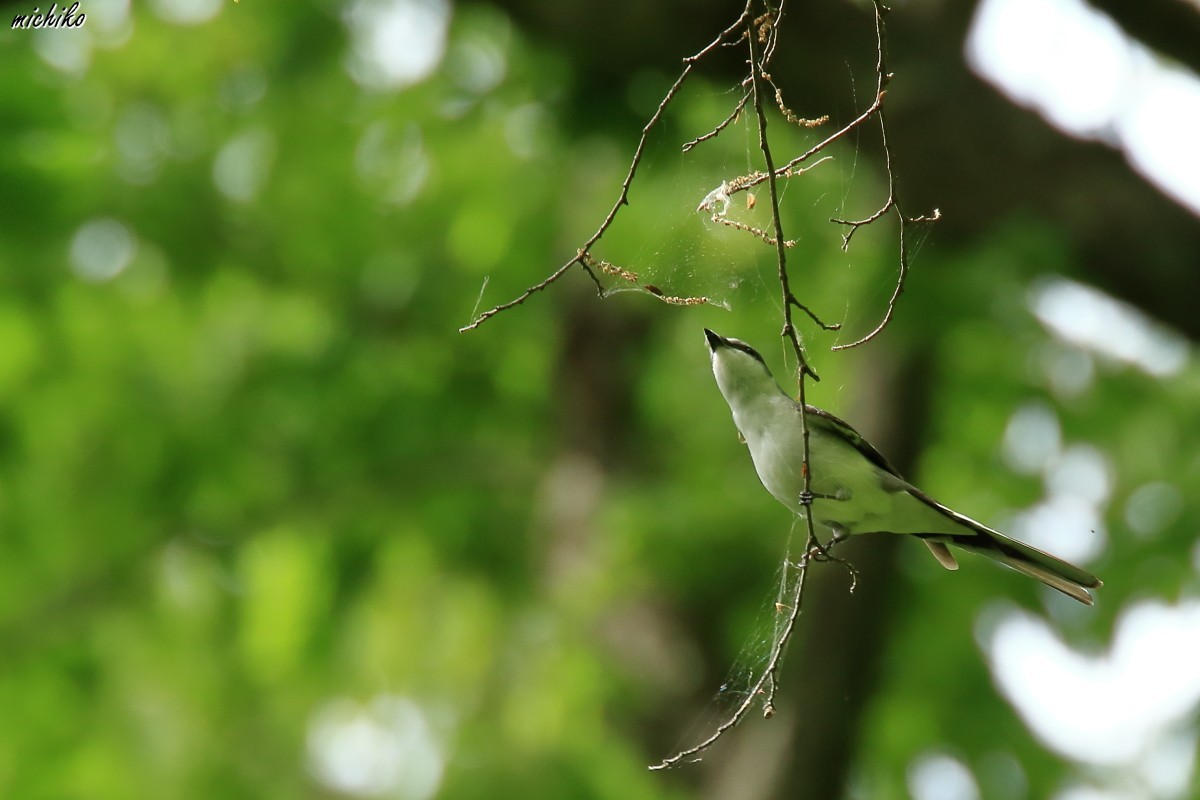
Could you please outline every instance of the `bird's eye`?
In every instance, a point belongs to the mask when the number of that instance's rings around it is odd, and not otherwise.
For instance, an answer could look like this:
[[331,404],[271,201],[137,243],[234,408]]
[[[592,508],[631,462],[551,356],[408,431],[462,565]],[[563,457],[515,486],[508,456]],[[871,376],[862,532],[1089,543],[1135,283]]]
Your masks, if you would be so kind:
[[730,339],[729,343],[732,347],[741,351],[747,354],[756,360],[765,365],[765,362],[761,355],[754,349],[745,343],[738,340],[734,340]]

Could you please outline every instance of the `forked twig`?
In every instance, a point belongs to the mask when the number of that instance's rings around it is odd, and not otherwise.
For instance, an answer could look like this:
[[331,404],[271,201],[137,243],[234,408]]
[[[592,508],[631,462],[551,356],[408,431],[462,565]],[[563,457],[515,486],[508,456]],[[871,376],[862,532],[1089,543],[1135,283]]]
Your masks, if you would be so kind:
[[[560,279],[573,265],[580,264],[596,283],[600,295],[604,297],[604,290],[595,275],[584,259],[613,223],[621,207],[627,205],[630,187],[641,163],[650,132],[660,121],[665,110],[675,97],[699,61],[719,47],[734,33],[744,33],[744,26],[749,17],[752,0],[747,0],[747,4],[735,22],[722,32],[708,45],[693,55],[684,59],[684,67],[678,78],[668,90],[652,116],[643,129],[618,197],[616,201],[594,234],[580,247],[575,256],[563,264],[541,281],[529,287],[514,299],[491,308],[475,317],[471,322],[459,329],[459,333],[473,330],[489,319],[502,312],[522,304],[533,295],[545,289]],[[697,298],[690,298],[698,302],[708,302]]]
[[890,212],[894,211],[898,220],[899,230],[898,234],[899,246],[897,279],[882,318],[872,330],[853,342],[835,345],[830,349],[837,351],[857,347],[873,339],[886,328],[894,315],[896,304],[904,289],[909,267],[909,258],[906,233],[907,225],[914,222],[932,222],[940,219],[940,212],[935,208],[931,214],[912,218],[905,217],[898,204],[896,194],[896,179],[891,156],[886,119],[882,104],[887,85],[893,77],[887,68],[887,47],[884,17],[888,10],[880,0],[873,0],[875,15],[878,54],[876,67],[877,85],[875,116],[878,120],[888,186],[888,197],[882,206],[869,216],[859,220],[831,219],[833,223],[848,226],[849,230],[842,236],[842,250],[847,251],[854,235],[860,228],[873,224]]
[[[786,256],[786,248],[779,203],[778,179],[767,133],[767,120],[763,100],[766,66],[755,46],[755,39],[752,35],[748,40],[752,73],[751,78],[753,106],[757,122],[759,148],[763,156],[770,199],[770,208],[774,232],[773,243],[776,248],[777,271],[782,294],[784,321],[782,335],[788,339],[797,358],[800,393],[802,432],[805,444],[804,463],[807,467],[808,461],[806,416],[803,410],[804,377],[808,375],[819,381],[819,377],[809,364],[792,317],[793,308],[802,306],[791,291]],[[774,38],[778,33],[778,23],[783,11],[782,2],[772,18],[769,35]],[[764,43],[768,52],[773,51],[773,42]],[[805,491],[809,491],[807,469],[805,473]]]
[[618,278],[635,287],[657,298],[665,304],[687,306],[714,303],[714,301],[706,297],[684,297],[668,295],[655,285],[641,283],[639,275],[632,271],[618,266],[602,259],[597,259],[590,254],[580,251],[576,260],[593,275],[596,271]]
[[749,92],[745,92],[730,114],[721,122],[716,125],[712,130],[686,143],[682,147],[682,151],[685,153],[689,152],[701,143],[712,139],[719,135],[723,130],[738,119],[746,104],[750,97]]

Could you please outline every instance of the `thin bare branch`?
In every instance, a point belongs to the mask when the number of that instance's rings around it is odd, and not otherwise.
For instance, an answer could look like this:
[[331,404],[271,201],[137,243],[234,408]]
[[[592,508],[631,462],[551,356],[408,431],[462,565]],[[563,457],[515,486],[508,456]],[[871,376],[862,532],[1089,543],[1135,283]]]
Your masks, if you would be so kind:
[[[763,96],[765,65],[760,61],[755,45],[755,37],[750,36],[749,50],[751,58],[753,107],[757,118],[759,148],[763,156],[770,198],[770,204],[776,250],[777,271],[783,297],[784,315],[784,325],[782,335],[789,340],[797,359],[800,386],[803,391],[805,374],[811,376],[817,381],[819,377],[809,364],[792,317],[792,309],[797,304],[791,290],[786,258],[786,248],[781,217],[777,175],[767,133],[767,118],[764,107]],[[801,413],[802,429],[807,435],[807,426],[803,424],[805,414]],[[778,21],[777,17],[771,26],[773,30],[777,29]],[[808,462],[806,450],[804,461]]]
[[793,295],[789,295],[788,302],[805,313],[815,323],[824,330],[829,331],[836,331],[841,329],[841,323],[824,323],[809,307],[802,303]]
[[734,34],[738,34],[738,38],[729,43],[737,45],[746,35],[745,24],[751,14],[751,10],[754,0],[748,0],[738,18],[727,28],[723,31],[707,46],[692,56],[684,59],[684,64],[691,64],[702,59],[719,46],[725,43],[728,38]]
[[[730,219],[724,216],[715,213],[711,216],[713,221],[726,226],[749,233],[760,239],[769,245],[774,246],[777,244],[777,239],[765,230],[755,227],[739,221]],[[796,246],[797,240],[783,240],[783,246],[787,248],[792,248]]]
[[701,143],[712,139],[719,135],[723,130],[735,121],[740,115],[751,95],[747,91],[735,106],[732,112],[721,122],[716,125],[712,130],[686,143],[682,147],[682,151],[685,153],[689,152]]
[[[851,239],[858,229],[871,224],[878,220],[895,207],[896,203],[894,196],[889,195],[888,199],[879,209],[869,216],[860,220],[849,220],[838,218],[830,218],[830,222],[850,227],[849,231],[842,236],[842,252],[848,251]],[[892,183],[889,179],[889,188]]]
[[[842,250],[847,251],[855,233],[862,227],[873,224],[890,212],[895,212],[899,225],[898,242],[899,247],[897,279],[882,318],[869,333],[852,342],[833,346],[831,350],[838,351],[860,346],[870,341],[882,332],[892,320],[898,300],[904,290],[909,268],[909,257],[907,245],[907,227],[909,223],[919,221],[935,221],[941,217],[936,208],[931,214],[913,218],[906,218],[899,206],[897,199],[895,171],[893,167],[885,112],[881,106],[876,112],[888,184],[888,196],[885,202],[872,214],[860,220],[830,219],[836,224],[848,226],[849,230],[842,236]],[[880,0],[874,0],[877,40],[877,103],[885,94],[885,88],[893,77],[887,68],[887,46],[884,16],[888,10]]]
[[815,538],[810,534],[804,553],[796,564],[792,565],[798,572],[794,588],[787,604],[778,606],[780,612],[785,610],[789,613],[782,629],[775,637],[766,667],[740,704],[728,718],[718,726],[708,738],[649,767],[653,771],[671,768],[686,761],[690,762],[712,746],[726,733],[738,725],[762,698],[763,717],[768,719],[774,715],[774,698],[778,671],[781,665],[784,653],[794,631],[796,622],[802,609],[810,556],[818,552]]
[[[787,178],[802,172],[794,169],[809,159],[826,149],[835,142],[845,137],[871,119],[882,107],[885,93],[880,92],[870,106],[858,116],[840,129],[774,171],[774,176]],[[730,193],[749,189],[768,181],[768,173],[757,173],[744,183],[732,189]]]
[[[653,284],[642,284],[637,273],[602,259],[597,259],[589,253],[579,252],[577,259],[590,274],[594,275],[596,271],[618,278],[628,284],[633,288],[651,295],[668,305],[690,306],[708,304],[721,305],[709,298],[702,296],[688,297],[669,295]],[[606,296],[612,290],[601,290]]]
[[693,55],[684,59],[684,68],[674,83],[669,89],[648,122],[644,126],[618,197],[616,201],[594,234],[580,247],[577,255],[562,265],[543,280],[529,287],[517,297],[480,314],[469,323],[459,329],[460,333],[476,329],[484,322],[502,312],[522,304],[531,296],[547,288],[561,278],[575,264],[582,264],[599,288],[600,297],[605,294],[597,279],[582,259],[601,238],[613,223],[621,207],[628,204],[629,191],[642,159],[651,130],[656,126],[699,60],[723,44],[734,32],[744,36],[744,27],[750,16],[750,8],[754,0],[747,0],[746,6],[735,22],[722,32],[708,45]]
[[[896,282],[882,318],[870,332],[855,341],[832,346],[831,350],[838,351],[860,346],[873,339],[885,329],[893,317],[897,301],[904,290],[909,268],[909,259],[907,241],[907,228],[909,224],[919,222],[935,222],[941,218],[940,211],[936,209],[930,214],[912,218],[905,218],[897,209],[897,216],[900,221],[898,237],[899,241],[899,268]],[[893,202],[892,207],[897,208]]]
[[[828,122],[829,116],[825,115],[815,118],[802,118],[789,108],[784,101],[782,91],[769,74],[764,74],[763,78],[769,83],[774,91],[774,97],[776,105],[783,116],[788,122],[804,128],[812,128],[817,127]],[[764,59],[769,57],[764,55]]]
[[523,304],[532,295],[545,289],[562,277],[572,266],[578,263],[578,259],[571,259],[540,282],[529,287],[513,300],[495,306],[477,316],[468,324],[458,329],[461,334],[475,329],[492,317],[504,311]]
[[[731,195],[762,183],[768,180],[768,173],[760,171],[755,171],[725,181],[718,187],[705,196],[697,207],[697,211],[706,211],[718,216],[724,216],[727,210]],[[824,156],[806,167],[778,172],[778,177],[789,178],[796,177],[803,174],[825,162],[834,160],[832,156]]]

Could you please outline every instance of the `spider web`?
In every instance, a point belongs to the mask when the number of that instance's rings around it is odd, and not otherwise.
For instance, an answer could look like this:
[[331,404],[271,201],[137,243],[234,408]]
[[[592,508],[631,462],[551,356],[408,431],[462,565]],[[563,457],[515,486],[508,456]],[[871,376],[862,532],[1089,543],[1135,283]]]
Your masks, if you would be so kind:
[[[791,600],[795,595],[796,583],[801,574],[791,557],[793,536],[789,536],[788,545],[761,602],[745,627],[746,631],[743,641],[725,676],[714,690],[697,719],[675,744],[675,751],[681,751],[708,736],[720,720],[725,719],[753,693],[759,678],[767,667],[775,647],[783,633]],[[761,709],[769,700],[760,688],[754,703]]]
[[[739,324],[766,335],[776,334],[782,314],[775,250],[767,232],[773,220],[765,185],[730,194],[722,188],[763,169],[755,117],[746,109],[716,136],[683,153],[683,146],[718,123],[738,101],[738,93],[697,79],[675,97],[659,132],[648,141],[628,205],[591,250],[600,267],[594,271],[605,296],[636,293],[702,301],[697,303],[735,312]],[[828,337],[827,346],[846,343],[869,329],[886,305],[894,283],[896,222],[885,220],[856,236],[852,248],[843,250],[843,229],[829,221],[869,213],[887,192],[886,183],[873,167],[860,165],[861,140],[857,133],[838,142],[806,172],[779,181],[780,209],[790,259],[799,275],[801,300],[829,322],[843,323],[843,329]],[[805,152],[836,128],[833,122],[809,128],[789,124],[776,109],[770,108],[772,147],[783,153]],[[846,92],[853,98],[855,86],[850,78]]]

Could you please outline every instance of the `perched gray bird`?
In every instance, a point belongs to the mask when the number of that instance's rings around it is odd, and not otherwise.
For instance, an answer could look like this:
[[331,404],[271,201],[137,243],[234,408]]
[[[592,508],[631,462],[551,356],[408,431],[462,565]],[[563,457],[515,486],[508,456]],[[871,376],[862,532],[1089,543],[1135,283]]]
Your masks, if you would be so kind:
[[[1101,586],[1101,580],[1084,570],[987,527],[944,506],[902,479],[884,457],[846,422],[810,404],[805,415],[809,431],[811,509],[814,523],[838,540],[853,534],[878,532],[908,534],[920,537],[943,567],[954,571],[958,565],[947,544],[985,555],[1091,606],[1093,599],[1087,589]],[[800,406],[778,386],[760,354],[744,342],[704,329],[716,381],[731,410],[736,427],[747,444],[760,481],[777,500],[803,518],[807,511],[801,499],[803,491],[803,447]]]

